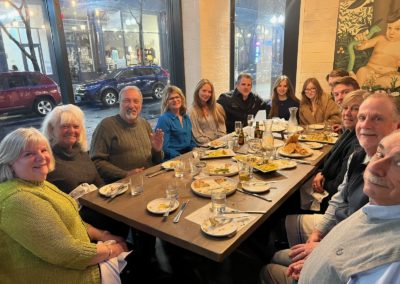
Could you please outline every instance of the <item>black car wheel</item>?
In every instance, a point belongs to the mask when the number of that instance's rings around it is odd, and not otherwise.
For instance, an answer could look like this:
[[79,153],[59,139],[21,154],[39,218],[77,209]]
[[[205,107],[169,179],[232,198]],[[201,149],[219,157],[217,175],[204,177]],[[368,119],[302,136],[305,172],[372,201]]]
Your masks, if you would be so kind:
[[109,107],[113,106],[117,103],[118,99],[118,95],[116,91],[111,89],[106,89],[108,90],[103,91],[102,96],[102,101],[103,105]]
[[37,114],[41,116],[45,116],[48,113],[54,108],[54,104],[52,100],[48,98],[43,97],[38,99],[34,102],[33,109]]
[[158,84],[153,87],[153,98],[157,100],[159,100],[162,98],[164,87],[165,89],[165,86],[161,84]]

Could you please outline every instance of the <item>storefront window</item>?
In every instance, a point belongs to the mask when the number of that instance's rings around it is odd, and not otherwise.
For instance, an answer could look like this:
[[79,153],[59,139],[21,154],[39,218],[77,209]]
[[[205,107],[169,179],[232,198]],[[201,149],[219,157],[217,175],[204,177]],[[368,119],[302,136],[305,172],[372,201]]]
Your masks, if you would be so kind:
[[239,73],[244,72],[250,73],[254,77],[253,89],[265,99],[269,99],[271,95],[271,86],[275,80],[282,72],[283,58],[285,11],[286,0],[236,0],[235,13],[235,61],[234,63],[235,79]]

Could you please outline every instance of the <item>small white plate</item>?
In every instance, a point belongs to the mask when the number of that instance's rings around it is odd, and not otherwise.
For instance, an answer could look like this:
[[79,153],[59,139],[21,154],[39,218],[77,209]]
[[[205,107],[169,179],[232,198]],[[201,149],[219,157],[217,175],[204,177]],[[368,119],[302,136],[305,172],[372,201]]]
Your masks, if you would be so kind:
[[246,182],[242,183],[242,188],[247,191],[250,192],[256,193],[260,193],[268,191],[272,186],[266,182],[258,181],[248,181],[250,182]]
[[204,170],[208,175],[231,176],[232,176],[238,173],[238,167],[237,163],[228,161],[222,162],[208,162],[207,165]]
[[231,157],[235,156],[235,153],[230,149],[219,149],[215,150],[211,150],[205,151],[205,153],[201,158],[201,159],[205,159],[224,158]]
[[315,149],[321,149],[324,145],[318,142],[304,142],[301,144],[303,144],[311,149],[317,150]]
[[208,143],[208,145],[209,147],[217,149],[217,148],[221,148],[226,146],[226,142],[224,141],[219,140],[215,140]]
[[102,187],[98,190],[100,194],[106,197],[111,197],[115,192],[117,190],[122,186],[125,188],[120,191],[119,191],[118,195],[122,194],[128,190],[128,184],[120,183],[111,183],[113,184],[109,184]]
[[172,208],[169,208],[170,204],[170,199],[164,198],[159,198],[149,202],[147,205],[147,210],[155,214],[164,214],[168,209],[171,212],[177,209],[179,205],[179,201],[175,200],[175,201]]
[[316,130],[320,130],[324,129],[325,125],[324,127],[324,124],[312,124],[308,125],[308,128],[311,129]]
[[205,234],[216,237],[224,237],[233,235],[237,230],[237,224],[230,218],[219,217],[215,218],[214,217],[210,217],[203,222],[201,226],[201,229]]
[[180,161],[175,160],[172,160],[164,162],[160,165],[165,169],[174,169],[174,167],[178,164],[182,162]]

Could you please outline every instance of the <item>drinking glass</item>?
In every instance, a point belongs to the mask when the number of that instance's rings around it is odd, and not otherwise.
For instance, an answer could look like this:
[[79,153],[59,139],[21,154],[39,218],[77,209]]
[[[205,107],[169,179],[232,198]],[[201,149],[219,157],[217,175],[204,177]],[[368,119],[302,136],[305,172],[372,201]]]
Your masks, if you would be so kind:
[[131,190],[131,195],[135,196],[140,194],[143,193],[144,189],[144,178],[143,174],[136,174],[132,176],[131,176],[129,180],[129,186]]
[[214,215],[220,215],[224,213],[225,212],[226,204],[226,190],[222,188],[217,188],[219,189],[215,189],[211,190],[211,196],[212,206],[212,210]]
[[260,139],[254,138],[256,139],[250,139],[248,142],[249,147],[252,152],[253,150],[253,153],[259,153],[262,148],[261,141],[261,139]]
[[274,138],[271,131],[264,131],[262,141],[262,148],[264,152],[264,159],[263,163],[268,163],[268,161],[273,153],[274,147]]
[[236,135],[239,135],[240,133],[241,128],[242,130],[242,122],[240,121],[235,121],[235,131]]
[[178,185],[175,181],[171,181],[173,182],[168,183],[166,187],[166,198],[170,200],[170,201],[174,200],[178,200],[179,195],[178,194]]
[[174,167],[174,169],[175,177],[179,178],[183,178],[184,174],[185,168],[186,165],[185,165],[184,161],[180,160],[178,160]]
[[247,117],[247,124],[249,127],[249,138],[252,138],[253,136],[253,127],[254,119],[254,115],[250,114]]
[[251,178],[252,171],[252,167],[248,164],[245,162],[240,162],[239,160],[238,164],[239,170],[239,179],[240,183],[242,183],[250,180]]

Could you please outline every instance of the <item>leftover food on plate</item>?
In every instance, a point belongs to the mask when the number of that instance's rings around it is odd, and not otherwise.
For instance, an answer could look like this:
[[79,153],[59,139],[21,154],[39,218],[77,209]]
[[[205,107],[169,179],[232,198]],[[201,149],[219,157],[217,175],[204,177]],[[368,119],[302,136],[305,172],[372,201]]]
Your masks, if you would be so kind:
[[247,191],[251,192],[258,193],[269,191],[272,186],[266,182],[259,181],[259,182],[247,182],[242,183],[242,188]]
[[201,229],[205,234],[216,237],[224,237],[233,235],[237,230],[237,226],[236,222],[234,222],[232,218],[218,217],[211,217],[209,218],[204,220],[204,221],[201,226]]
[[292,156],[304,157],[312,155],[312,153],[310,149],[302,146],[302,145],[298,143],[299,134],[294,134],[288,138],[284,146],[278,149],[278,153],[283,155]]
[[230,149],[219,149],[215,150],[211,150],[205,151],[204,155],[201,157],[202,159],[213,158],[227,157],[231,157],[235,155],[233,151]]
[[214,148],[219,148],[227,146],[225,145],[227,144],[223,141],[219,140],[215,140],[210,142],[209,141],[208,146]]
[[324,129],[325,125],[324,127],[324,124],[312,124],[308,125],[308,127],[309,129],[320,130]]
[[314,133],[312,134],[308,134],[300,135],[299,139],[302,141],[309,141],[327,143],[334,143],[337,141],[337,137],[333,137],[331,134],[323,133]]
[[176,166],[177,165],[181,163],[181,161],[173,160],[169,161],[167,161],[161,164],[162,167],[166,169],[174,169]]
[[226,194],[229,195],[234,193],[236,189],[237,183],[237,182],[231,179],[226,177],[220,176],[219,177],[215,176],[216,177],[208,177],[200,179],[193,181],[191,185],[191,189],[197,194],[201,196],[207,197],[211,197],[211,191],[214,189],[218,189],[222,188],[226,190]]
[[118,195],[123,193],[127,191],[128,189],[128,184],[122,183],[114,183],[103,186],[99,189],[99,193],[104,196],[109,197],[110,197],[117,193],[118,191]]
[[230,176],[234,175],[238,173],[238,167],[236,163],[232,162],[209,162],[205,168],[205,172],[210,175],[217,175]]
[[167,198],[159,198],[149,202],[147,205],[147,210],[155,214],[163,214],[168,210],[171,212],[177,209],[179,205],[179,202],[176,200],[174,200],[171,204],[171,200]]
[[253,155],[237,155],[233,158],[236,160],[245,162],[249,164],[255,169],[260,171],[264,173],[271,172],[284,169],[288,169],[293,168],[297,166],[297,163],[293,161],[285,160],[268,160],[267,164],[263,162],[264,160],[262,157]]

